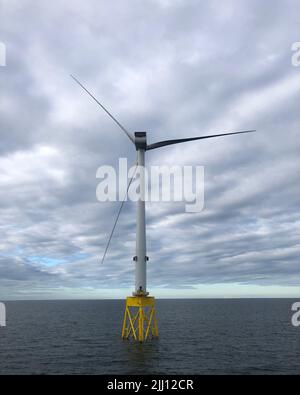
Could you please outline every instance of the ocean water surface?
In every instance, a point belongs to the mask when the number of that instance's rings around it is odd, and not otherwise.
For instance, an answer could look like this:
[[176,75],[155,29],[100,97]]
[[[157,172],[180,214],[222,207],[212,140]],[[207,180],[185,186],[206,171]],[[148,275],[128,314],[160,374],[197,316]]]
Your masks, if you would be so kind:
[[196,299],[191,300],[157,300],[157,310],[160,338],[143,344],[121,340],[121,332],[125,301],[120,300],[24,301],[6,302],[7,316],[7,327],[0,327],[0,374],[300,374],[300,327],[293,327],[291,323],[291,305],[296,300],[286,299]]

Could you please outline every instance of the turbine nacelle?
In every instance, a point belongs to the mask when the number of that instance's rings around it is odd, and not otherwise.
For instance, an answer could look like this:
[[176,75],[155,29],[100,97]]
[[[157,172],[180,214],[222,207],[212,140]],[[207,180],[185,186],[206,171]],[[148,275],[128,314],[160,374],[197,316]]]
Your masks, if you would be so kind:
[[147,139],[146,132],[135,132],[134,135],[134,143],[136,147],[137,150],[140,149],[146,150],[147,148]]

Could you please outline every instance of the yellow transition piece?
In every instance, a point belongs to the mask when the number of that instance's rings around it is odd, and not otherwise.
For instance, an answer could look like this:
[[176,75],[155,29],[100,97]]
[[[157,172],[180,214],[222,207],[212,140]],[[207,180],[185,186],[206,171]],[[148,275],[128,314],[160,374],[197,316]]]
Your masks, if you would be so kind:
[[150,338],[158,338],[158,328],[156,316],[155,302],[155,298],[151,296],[146,296],[132,296],[126,298],[126,306],[123,324],[122,335],[122,339],[128,339],[132,338],[135,340],[142,342]]

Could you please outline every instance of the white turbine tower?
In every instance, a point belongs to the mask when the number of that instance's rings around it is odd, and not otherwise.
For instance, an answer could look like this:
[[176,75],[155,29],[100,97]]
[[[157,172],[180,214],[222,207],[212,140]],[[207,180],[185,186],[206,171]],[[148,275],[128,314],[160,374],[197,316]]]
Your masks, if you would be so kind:
[[[140,195],[137,204],[136,244],[136,254],[134,258],[135,264],[135,290],[132,297],[127,297],[125,313],[122,333],[122,337],[127,339],[132,337],[136,340],[143,341],[150,337],[158,337],[158,331],[155,308],[155,301],[154,297],[148,296],[146,270],[148,258],[146,251],[146,230],[145,207],[145,177],[144,173],[145,161],[145,152],[151,150],[170,145],[192,141],[217,137],[255,132],[251,130],[217,134],[179,139],[166,140],[157,142],[152,144],[148,144],[146,132],[135,132],[134,135],[124,128],[124,127],[75,77],[71,76],[83,89],[114,121],[123,131],[135,146],[137,153],[137,165],[140,170]],[[103,262],[118,219],[124,202],[124,200],[121,205],[104,253],[102,261]],[[127,193],[128,191],[131,181],[128,186]]]

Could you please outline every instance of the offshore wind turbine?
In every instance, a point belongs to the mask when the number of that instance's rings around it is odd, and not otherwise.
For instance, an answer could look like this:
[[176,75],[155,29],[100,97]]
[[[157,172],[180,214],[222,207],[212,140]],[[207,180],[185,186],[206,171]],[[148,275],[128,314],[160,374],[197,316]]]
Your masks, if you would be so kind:
[[[148,259],[146,251],[146,229],[145,206],[145,176],[143,170],[140,173],[140,196],[137,202],[136,235],[136,254],[133,259],[135,262],[135,290],[132,297],[127,297],[125,313],[123,324],[122,337],[126,339],[132,337],[136,340],[143,341],[151,337],[158,337],[158,330],[155,307],[155,300],[147,291],[147,263]],[[145,155],[146,151],[156,149],[170,145],[192,141],[232,135],[243,134],[253,132],[256,130],[250,130],[201,136],[159,141],[152,144],[147,144],[147,136],[146,132],[136,132],[133,134],[126,129],[100,102],[78,79],[71,75],[74,80],[109,116],[120,128],[126,135],[135,147],[137,154],[137,165],[140,169],[144,169],[145,165]],[[115,223],[110,238],[103,257],[102,262],[106,254],[116,223]],[[117,218],[118,218],[123,205],[122,202]],[[129,182],[127,192],[130,185]]]

